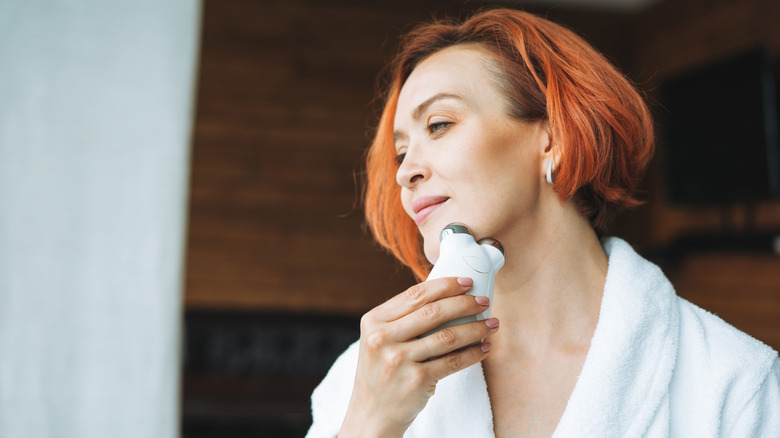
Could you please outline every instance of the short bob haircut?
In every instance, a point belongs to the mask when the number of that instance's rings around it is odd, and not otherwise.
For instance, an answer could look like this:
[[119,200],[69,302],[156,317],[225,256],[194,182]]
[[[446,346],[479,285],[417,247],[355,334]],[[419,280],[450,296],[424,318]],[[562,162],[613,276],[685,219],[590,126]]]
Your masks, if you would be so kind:
[[510,103],[510,115],[526,121],[546,120],[549,124],[557,161],[553,188],[562,200],[572,200],[598,233],[602,234],[616,211],[638,205],[633,193],[652,155],[653,149],[653,124],[648,108],[634,86],[599,53],[573,32],[557,24],[524,12],[507,9],[495,9],[481,12],[461,23],[436,22],[418,27],[407,35],[391,67],[391,75],[384,108],[373,142],[367,154],[367,177],[364,199],[367,223],[378,242],[412,270],[418,279],[425,279],[431,267],[423,252],[421,238],[414,221],[403,210],[395,177],[397,169],[393,136],[395,115],[400,89],[415,67],[430,55],[444,48],[461,44],[478,43],[490,51],[501,71],[497,73],[497,82],[506,94]]

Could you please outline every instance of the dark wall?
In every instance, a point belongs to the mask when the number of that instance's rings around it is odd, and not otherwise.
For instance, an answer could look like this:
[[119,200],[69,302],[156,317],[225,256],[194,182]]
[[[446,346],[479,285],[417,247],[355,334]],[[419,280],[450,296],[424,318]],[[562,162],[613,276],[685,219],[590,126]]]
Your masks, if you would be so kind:
[[[635,34],[631,59],[626,65],[626,70],[648,93],[653,111],[658,113],[664,110],[656,92],[659,85],[666,79],[758,45],[766,46],[776,60],[780,61],[780,3],[773,0],[665,0],[657,3],[640,13],[635,21]],[[615,232],[625,235],[634,243],[647,246],[668,244],[681,234],[720,230],[725,220],[737,228],[743,227],[747,221],[752,221],[757,228],[780,230],[780,202],[761,202],[747,209],[745,204],[737,204],[725,209],[711,208],[696,208],[669,205],[664,196],[664,148],[659,144],[644,187],[648,204],[623,216],[615,228]]]

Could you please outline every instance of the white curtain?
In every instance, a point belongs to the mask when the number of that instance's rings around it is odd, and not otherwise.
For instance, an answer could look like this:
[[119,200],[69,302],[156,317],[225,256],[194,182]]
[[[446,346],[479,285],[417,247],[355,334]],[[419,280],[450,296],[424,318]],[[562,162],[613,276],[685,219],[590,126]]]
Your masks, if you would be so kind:
[[200,6],[197,0],[0,0],[0,438],[127,438],[175,437],[178,433],[181,296],[189,153]]

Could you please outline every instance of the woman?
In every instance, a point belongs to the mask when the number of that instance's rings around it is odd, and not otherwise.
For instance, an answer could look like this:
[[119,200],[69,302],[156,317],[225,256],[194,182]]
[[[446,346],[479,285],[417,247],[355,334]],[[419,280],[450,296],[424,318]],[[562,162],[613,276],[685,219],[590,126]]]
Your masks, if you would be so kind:
[[308,436],[372,437],[535,436],[778,436],[780,432],[780,361],[774,351],[677,296],[663,274],[619,239],[598,239],[615,211],[637,204],[632,194],[652,152],[652,124],[647,108],[633,87],[600,55],[569,30],[527,13],[503,9],[479,13],[461,24],[430,24],[411,33],[397,59],[385,109],[368,156],[367,218],[375,237],[422,280],[438,257],[438,233],[450,222],[466,223],[477,238],[492,237],[503,243],[507,261],[496,277],[492,317],[418,337],[448,320],[485,311],[490,302],[465,294],[473,284],[469,278],[445,278],[420,283],[368,312],[361,321],[361,339],[341,356],[312,396],[314,422]]

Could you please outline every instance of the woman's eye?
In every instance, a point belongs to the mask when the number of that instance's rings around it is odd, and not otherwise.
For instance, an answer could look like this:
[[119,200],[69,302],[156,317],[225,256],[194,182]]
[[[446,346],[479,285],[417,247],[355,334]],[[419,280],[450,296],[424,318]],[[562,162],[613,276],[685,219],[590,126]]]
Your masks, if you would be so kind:
[[435,122],[437,123],[432,123],[428,125],[428,130],[430,134],[434,134],[442,132],[444,130],[452,124],[452,122]]
[[399,167],[402,164],[406,155],[406,153],[401,153],[396,156],[396,163]]

